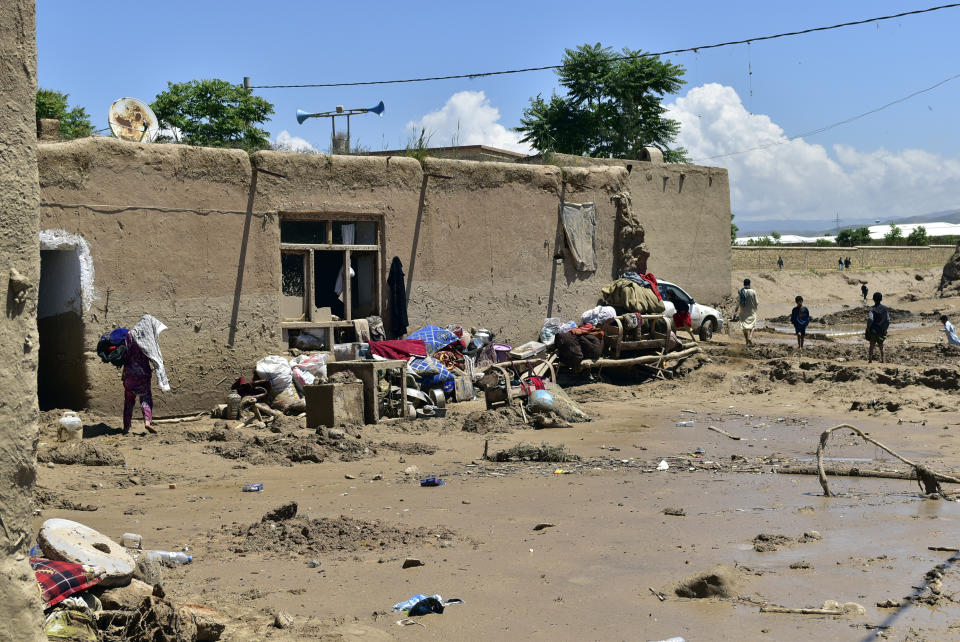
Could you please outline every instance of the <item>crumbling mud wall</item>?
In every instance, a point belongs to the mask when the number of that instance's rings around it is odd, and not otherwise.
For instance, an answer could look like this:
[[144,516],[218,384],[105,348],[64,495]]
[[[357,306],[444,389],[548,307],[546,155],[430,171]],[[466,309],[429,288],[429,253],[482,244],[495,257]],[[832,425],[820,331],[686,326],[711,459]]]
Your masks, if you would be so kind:
[[217,150],[175,145],[144,145],[101,137],[40,146],[39,163],[42,193],[41,234],[85,242],[93,268],[83,285],[82,339],[85,358],[86,407],[118,415],[122,407],[122,389],[117,369],[101,362],[94,352],[100,334],[114,327],[132,327],[143,313],[153,314],[169,327],[160,337],[172,389],[169,394],[154,390],[155,412],[161,416],[201,410],[218,401],[237,375],[248,375],[256,360],[279,347],[279,234],[275,215],[253,211],[253,175],[248,155],[238,150]]
[[628,172],[627,189],[631,198],[633,213],[643,228],[644,243],[649,254],[646,267],[658,277],[676,283],[703,303],[715,303],[728,294],[732,259],[729,237],[730,223],[730,194],[728,173],[724,168],[622,159],[601,159],[552,153],[548,158],[534,157],[524,162],[547,162],[564,168],[583,167],[624,167]]
[[4,526],[0,531],[0,640],[46,640],[42,630],[42,612],[37,584],[26,556],[31,537],[32,497],[35,477],[37,434],[37,333],[36,326],[37,284],[40,277],[37,212],[39,194],[36,161],[35,95],[36,85],[35,6],[33,0],[14,0],[0,4],[0,89],[3,96],[3,108],[0,112],[0,227],[0,271],[4,284],[4,313],[0,321],[0,517]]

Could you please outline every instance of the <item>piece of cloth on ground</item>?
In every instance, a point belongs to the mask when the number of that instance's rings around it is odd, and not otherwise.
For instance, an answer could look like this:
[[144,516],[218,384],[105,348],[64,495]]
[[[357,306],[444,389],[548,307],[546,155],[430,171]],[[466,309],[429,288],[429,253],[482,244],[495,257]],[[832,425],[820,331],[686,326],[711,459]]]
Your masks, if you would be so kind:
[[459,342],[459,338],[451,331],[437,326],[427,325],[408,335],[407,339],[414,339],[424,341],[427,347],[428,354],[432,354],[454,343]]
[[390,293],[389,297],[390,327],[391,336],[400,337],[405,334],[409,323],[407,309],[407,301],[405,277],[401,260],[395,256],[392,260],[387,282]]
[[147,314],[142,316],[135,326],[130,330],[130,334],[140,349],[153,365],[161,390],[169,391],[170,387],[166,372],[162,355],[159,345],[159,334],[168,328],[153,316]]
[[41,597],[46,607],[54,606],[73,594],[83,591],[101,582],[107,574],[103,568],[62,561],[58,561],[43,558],[31,557],[30,562],[41,591]]
[[596,209],[594,203],[577,204],[573,203],[564,203],[562,210],[561,217],[568,248],[578,271],[585,271],[592,272],[597,270],[596,237]]
[[369,346],[372,354],[388,359],[395,359],[408,360],[411,356],[422,357],[426,357],[428,353],[426,345],[423,340],[411,339],[403,340],[375,341],[369,341]]

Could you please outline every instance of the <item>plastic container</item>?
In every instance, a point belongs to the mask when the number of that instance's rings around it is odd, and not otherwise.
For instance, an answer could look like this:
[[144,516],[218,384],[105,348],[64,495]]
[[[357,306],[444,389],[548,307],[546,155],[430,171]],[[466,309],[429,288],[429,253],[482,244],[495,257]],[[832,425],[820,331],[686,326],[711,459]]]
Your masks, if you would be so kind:
[[675,426],[678,427],[693,427],[695,424],[695,422],[691,420],[687,421],[684,421],[676,422]]
[[241,396],[236,391],[232,391],[227,398],[227,405],[225,417],[226,419],[235,420],[239,418],[240,412]]
[[138,549],[142,549],[142,537],[140,534],[130,533],[124,533],[121,537],[121,545],[127,548]]
[[169,566],[184,565],[192,562],[193,556],[180,552],[154,550],[144,551],[149,560],[161,562]]
[[59,422],[58,437],[58,441],[65,442],[69,441],[82,440],[83,430],[83,423],[75,411],[65,411]]
[[262,491],[264,487],[263,483],[248,483],[243,486],[242,492],[258,492]]
[[545,390],[535,390],[530,396],[528,405],[532,410],[552,411],[554,408],[554,399],[552,394]]

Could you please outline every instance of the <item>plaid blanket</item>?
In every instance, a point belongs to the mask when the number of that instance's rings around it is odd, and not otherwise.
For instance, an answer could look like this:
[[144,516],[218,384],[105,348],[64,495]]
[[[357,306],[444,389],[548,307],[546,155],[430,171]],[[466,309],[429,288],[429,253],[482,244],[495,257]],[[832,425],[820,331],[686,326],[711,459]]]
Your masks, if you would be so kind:
[[409,335],[406,339],[423,340],[427,347],[428,353],[432,355],[433,353],[460,340],[452,331],[435,326],[428,325]]
[[42,594],[42,599],[47,607],[52,607],[71,595],[85,590],[101,582],[106,574],[102,568],[61,561],[56,561],[42,558],[30,557],[30,563],[33,569]]
[[425,389],[429,389],[443,385],[446,390],[446,385],[449,381],[451,387],[454,380],[453,374],[448,370],[437,360],[431,357],[425,357],[421,358],[412,358],[408,364],[408,368],[413,371],[420,380],[421,387]]

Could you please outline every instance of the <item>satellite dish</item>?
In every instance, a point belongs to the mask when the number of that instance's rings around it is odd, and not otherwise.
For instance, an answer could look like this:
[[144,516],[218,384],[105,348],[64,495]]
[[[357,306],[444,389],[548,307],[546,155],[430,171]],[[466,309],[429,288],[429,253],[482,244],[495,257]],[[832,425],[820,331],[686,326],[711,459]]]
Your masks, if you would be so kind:
[[109,110],[108,120],[111,131],[119,139],[136,142],[152,142],[159,132],[159,121],[150,107],[142,101],[132,97],[124,97],[116,100],[111,106]]

